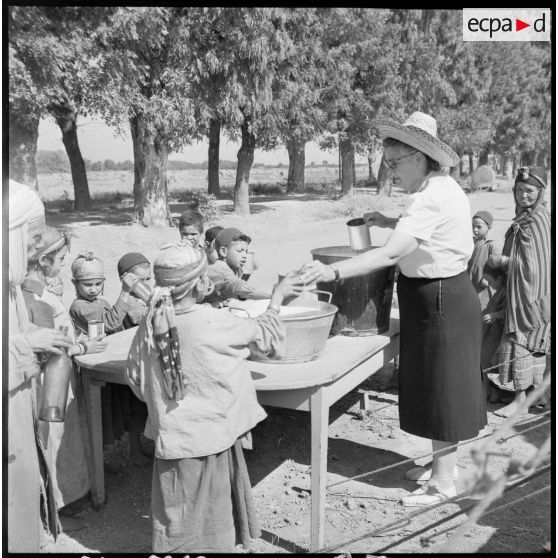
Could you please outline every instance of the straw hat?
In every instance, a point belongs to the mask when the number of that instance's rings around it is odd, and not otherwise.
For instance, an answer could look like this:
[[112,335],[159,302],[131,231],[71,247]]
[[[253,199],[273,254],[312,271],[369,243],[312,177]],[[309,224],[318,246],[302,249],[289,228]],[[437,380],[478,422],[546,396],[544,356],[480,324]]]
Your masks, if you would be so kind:
[[441,164],[441,166],[451,167],[456,166],[459,162],[459,156],[446,144],[437,138],[437,121],[431,116],[422,112],[415,111],[402,125],[390,119],[383,119],[378,121],[378,128],[382,139],[387,138],[393,138],[413,147]]

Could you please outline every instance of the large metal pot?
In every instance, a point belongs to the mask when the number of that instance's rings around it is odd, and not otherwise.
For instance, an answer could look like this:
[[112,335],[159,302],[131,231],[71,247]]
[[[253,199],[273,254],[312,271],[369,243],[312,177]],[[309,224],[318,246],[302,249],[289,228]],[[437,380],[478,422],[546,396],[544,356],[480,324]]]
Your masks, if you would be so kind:
[[[333,322],[331,333],[349,336],[364,336],[381,334],[389,330],[391,308],[395,276],[395,265],[363,276],[344,279],[329,283],[318,283],[318,288],[332,291],[332,302],[338,307],[338,311]],[[314,260],[318,260],[325,264],[330,264],[357,256],[362,252],[352,250],[350,246],[334,246],[313,249],[311,252]]]
[[[315,360],[321,356],[328,338],[333,320],[338,308],[329,302],[319,301],[319,308],[291,307],[282,307],[280,314],[286,329],[285,351],[281,358],[271,358],[266,355],[253,353],[249,360],[279,364],[303,362]],[[259,301],[246,301],[249,305],[243,308],[243,304],[235,300],[235,306],[230,308],[230,311],[238,315],[248,315],[252,317],[263,313],[269,304],[269,300],[261,300]]]

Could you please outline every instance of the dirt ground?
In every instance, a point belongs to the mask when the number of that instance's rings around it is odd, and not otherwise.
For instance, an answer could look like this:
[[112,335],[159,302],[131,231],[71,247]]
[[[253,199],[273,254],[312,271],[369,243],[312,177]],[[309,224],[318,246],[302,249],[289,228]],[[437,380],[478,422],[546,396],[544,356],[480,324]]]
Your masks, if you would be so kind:
[[[416,536],[409,535],[470,505],[473,501],[469,497],[404,522],[409,513],[398,500],[418,485],[403,478],[404,472],[413,465],[407,463],[359,480],[349,481],[329,489],[326,506],[326,546],[336,545],[332,552],[371,553],[437,553],[452,534],[446,530],[466,520],[466,513]],[[310,417],[308,413],[267,407],[268,417],[253,430],[254,450],[245,452],[263,532],[262,538],[255,541],[249,551],[261,553],[306,552],[310,536]],[[389,364],[358,387],[370,391],[370,411],[361,412],[359,391],[353,390],[333,406],[330,413],[328,467],[328,484],[425,454],[430,450],[425,440],[407,434],[398,428],[397,400],[393,364]],[[105,448],[107,503],[99,510],[92,509],[87,497],[72,505],[70,511],[83,528],[66,532],[45,546],[47,552],[151,552],[150,498],[151,468],[139,469],[126,461],[127,437]],[[311,248],[348,244],[344,215],[337,215],[331,200],[302,197],[285,200],[255,198],[251,217],[242,219],[230,213],[230,202],[224,202],[220,224],[239,227],[254,238],[260,267],[253,277],[254,284],[273,284],[278,273],[297,268],[311,258]],[[547,473],[497,500],[496,510],[483,516],[460,543],[459,552],[538,553],[551,537],[551,473]],[[178,236],[177,229],[146,229],[130,222],[126,212],[116,205],[85,214],[59,212],[47,214],[48,224],[67,228],[75,237],[63,274],[66,287],[64,300],[68,305],[74,297],[69,268],[72,260],[81,250],[93,250],[104,259],[108,277],[104,297],[114,302],[120,286],[115,271],[118,258],[127,251],[143,251],[151,260],[160,245]],[[508,456],[531,457],[551,431],[548,411],[532,408],[515,436],[499,443],[496,451]],[[469,197],[472,210],[488,209],[496,219],[490,236],[501,239],[513,216],[513,201],[510,191],[473,193]],[[457,455],[461,474],[457,490],[463,490],[473,473],[470,449],[478,443],[463,446]],[[393,198],[362,201],[362,209],[400,207],[405,201],[401,194]],[[508,459],[501,455],[491,458],[487,469],[495,474],[504,470]],[[504,420],[492,413],[501,404],[489,404],[489,424],[482,433],[489,432]],[[390,531],[368,536],[373,530],[400,520],[399,524]],[[379,245],[385,241],[385,231],[372,229],[373,241]],[[183,206],[172,206],[173,214],[183,210]]]

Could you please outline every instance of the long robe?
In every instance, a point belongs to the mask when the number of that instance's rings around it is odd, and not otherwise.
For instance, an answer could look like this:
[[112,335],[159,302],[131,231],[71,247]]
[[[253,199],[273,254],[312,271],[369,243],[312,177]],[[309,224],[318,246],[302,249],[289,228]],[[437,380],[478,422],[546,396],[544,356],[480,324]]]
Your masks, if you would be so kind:
[[39,372],[38,362],[29,343],[23,334],[30,326],[20,288],[14,287],[9,296],[9,330],[8,347],[9,353],[8,376],[8,453],[7,457],[8,493],[8,552],[39,553],[42,532],[41,521],[41,506],[46,525],[55,536],[58,531],[58,522],[48,470],[38,431],[36,413],[36,377]]

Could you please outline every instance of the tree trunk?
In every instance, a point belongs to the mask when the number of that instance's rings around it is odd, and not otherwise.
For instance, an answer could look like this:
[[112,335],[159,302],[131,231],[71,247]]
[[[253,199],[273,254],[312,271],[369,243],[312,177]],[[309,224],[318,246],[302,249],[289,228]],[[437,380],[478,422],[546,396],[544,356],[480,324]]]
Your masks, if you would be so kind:
[[488,162],[489,150],[486,148],[481,151],[481,152],[479,156],[478,166],[487,165],[488,165]]
[[8,146],[9,166],[9,178],[27,185],[37,191],[38,191],[36,160],[38,132],[40,117],[40,113],[28,111],[24,114],[18,111],[13,110],[9,110]]
[[459,164],[459,176],[462,177],[464,173],[463,166],[463,161],[460,157]]
[[249,196],[249,178],[254,159],[254,155],[256,139],[252,129],[251,118],[246,116],[242,125],[241,124],[242,143],[237,155],[238,160],[234,191],[234,200],[233,211],[240,214],[246,215],[250,215]]
[[62,140],[69,158],[74,189],[74,209],[81,211],[87,211],[91,209],[91,201],[85,165],[79,146],[77,132],[77,115],[75,109],[71,103],[67,102],[66,103],[49,107],[49,111],[52,113],[62,133]]
[[339,147],[339,155],[338,160],[339,158],[338,165],[338,181],[340,185],[342,182],[342,161],[341,150]]
[[[469,165],[469,173],[472,174],[474,170],[474,156],[472,152],[468,153]],[[479,163],[480,165],[480,160]]]
[[377,178],[374,173],[373,166],[374,154],[372,149],[370,149],[367,155],[368,164],[369,176],[368,181],[370,186],[371,186],[376,182]]
[[512,157],[513,162],[512,169],[512,178],[516,176],[519,165],[519,156],[516,154],[515,153]]
[[377,195],[381,194],[390,196],[391,198],[392,192],[392,185],[393,183],[391,175],[386,168],[384,164],[384,155],[382,155],[381,163],[379,169],[378,176],[378,180],[376,193]]
[[535,163],[536,158],[535,155],[536,155],[534,150],[530,151],[524,152],[521,155],[521,166],[533,166]]
[[546,154],[544,150],[542,150],[538,152],[536,159],[536,166],[546,168]]
[[287,185],[287,193],[304,191],[305,167],[305,141],[299,139],[291,138],[286,142],[289,158],[289,165]]
[[355,170],[354,163],[355,155],[354,146],[349,138],[340,140],[339,147],[341,158],[341,196],[348,194],[355,185]]
[[509,179],[513,178],[512,177],[513,171],[513,163],[511,158],[507,155],[503,155],[502,170],[502,175]]
[[173,222],[168,205],[167,177],[168,153],[168,144],[151,133],[146,125],[143,115],[139,114],[130,119],[131,134],[133,143],[134,159],[134,207],[137,218],[142,225],[161,227],[172,226]]
[[221,121],[217,118],[212,118],[210,122],[209,133],[208,164],[208,193],[214,195],[218,200],[220,197],[219,170],[220,141]]

